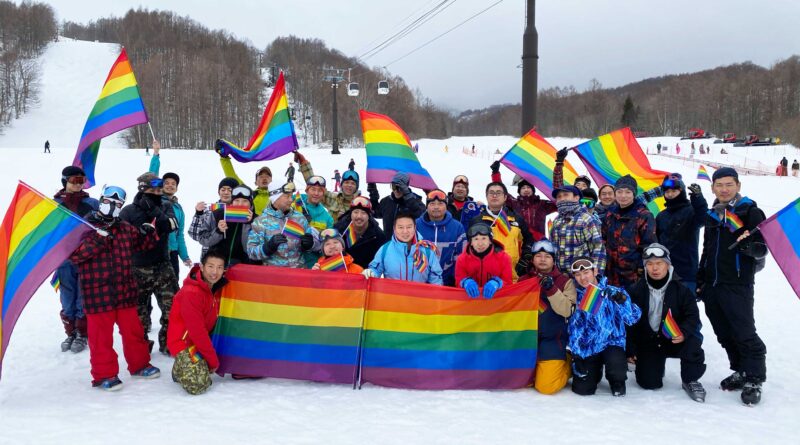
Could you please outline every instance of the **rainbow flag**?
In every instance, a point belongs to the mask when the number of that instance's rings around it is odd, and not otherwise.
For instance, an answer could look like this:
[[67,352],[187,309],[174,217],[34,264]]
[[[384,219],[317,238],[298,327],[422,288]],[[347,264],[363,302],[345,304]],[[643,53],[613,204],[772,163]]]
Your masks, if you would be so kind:
[[428,171],[422,167],[411,145],[409,137],[394,121],[387,116],[362,110],[359,111],[367,155],[367,183],[391,183],[392,179],[397,172],[406,172],[410,178],[410,185],[421,189],[430,190],[438,188]]
[[226,222],[233,223],[249,223],[251,215],[251,210],[249,206],[235,206],[232,205],[224,207],[225,211],[224,218]]
[[308,213],[305,207],[305,204],[299,191],[298,190],[295,194],[294,199],[292,205],[293,208],[299,212],[304,214]]
[[[504,154],[500,162],[514,172],[522,177],[547,196],[548,200],[552,195],[552,178],[555,165],[556,149],[533,129],[532,129]],[[563,175],[565,184],[573,184],[578,175],[574,168],[569,162],[565,160],[563,168]]]
[[50,284],[53,288],[56,293],[58,293],[60,289],[60,280],[57,272],[55,272],[52,277],[50,281]]
[[578,308],[583,311],[595,315],[599,312],[603,300],[602,291],[597,287],[593,285],[590,285],[585,291],[582,299],[578,305]]
[[800,298],[800,253],[800,233],[797,229],[800,225],[800,197],[795,201],[768,218],[758,226],[770,251],[796,294]]
[[725,212],[725,224],[732,233],[744,227],[744,223],[742,221],[740,217],[733,212],[731,212],[726,209]]
[[537,280],[529,280],[502,288],[492,300],[472,301],[465,298],[463,290],[388,279],[370,279],[364,327],[365,331],[362,355],[360,381],[383,386],[418,389],[505,389],[526,387],[531,381],[536,361],[539,295]]
[[219,202],[217,203],[213,203],[208,206],[209,210],[213,212],[214,211],[221,209],[223,209],[224,210],[226,206],[224,203]]
[[540,296],[538,311],[541,314],[545,312],[549,309],[549,306],[546,301],[546,297]]
[[87,182],[86,188],[95,185],[95,170],[101,139],[120,131],[133,126],[145,123],[149,121],[133,71],[124,47],[111,69],[97,101],[89,115],[81,136],[77,151],[72,164],[82,168],[86,174]]
[[220,359],[219,374],[234,373],[253,376],[287,378],[336,383],[353,383],[356,375],[366,293],[365,279],[360,275],[340,274],[322,274],[310,270],[265,267],[239,264],[232,267],[225,273],[229,283],[223,288],[219,317],[211,340]]
[[[652,169],[647,158],[629,128],[626,127],[583,143],[575,147],[575,151],[588,170],[598,187],[607,183],[613,184],[624,175],[629,174],[638,181],[638,194],[661,185],[668,172]],[[664,208],[665,204],[663,197],[661,197],[648,204],[648,208],[655,214]]]
[[301,224],[291,219],[287,219],[282,233],[288,236],[293,237],[298,239],[305,234],[305,230]]
[[664,336],[671,340],[683,335],[677,323],[673,317],[670,308],[667,315],[662,323],[662,327],[661,331]]
[[281,72],[277,80],[271,96],[267,104],[258,127],[246,146],[242,148],[224,139],[219,140],[223,145],[222,152],[231,156],[238,161],[243,163],[255,161],[264,161],[274,159],[291,152],[299,147],[295,131],[288,106],[288,98],[286,92],[283,72]]
[[343,257],[340,253],[340,255],[333,256],[325,259],[319,262],[320,266],[320,270],[327,271],[337,271],[345,269],[346,265]]
[[352,221],[347,227],[345,231],[347,232],[347,236],[344,238],[346,245],[347,249],[353,246],[357,241],[357,237],[356,233],[352,230]]
[[20,181],[0,227],[0,293],[2,312],[0,319],[0,367],[15,324],[23,309],[38,288],[70,255],[79,245],[84,234],[93,229],[90,225],[68,210],[24,183]]
[[700,165],[698,170],[697,177],[698,180],[705,180],[711,182],[711,179],[706,169],[703,165]]
[[493,225],[497,227],[498,231],[504,236],[508,236],[511,230],[511,227],[505,211],[502,208],[500,212],[493,222]]

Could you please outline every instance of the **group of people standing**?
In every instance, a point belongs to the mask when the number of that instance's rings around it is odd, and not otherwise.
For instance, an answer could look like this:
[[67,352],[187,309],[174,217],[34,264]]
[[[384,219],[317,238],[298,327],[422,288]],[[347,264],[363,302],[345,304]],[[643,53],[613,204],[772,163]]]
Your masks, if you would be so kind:
[[[743,403],[758,404],[765,375],[765,346],[756,333],[753,317],[753,278],[767,252],[761,236],[749,233],[765,216],[753,201],[741,195],[737,171],[725,167],[714,172],[712,189],[716,198],[710,210],[698,184],[685,185],[679,173],[670,174],[659,187],[641,193],[635,179],[627,175],[594,191],[590,177],[580,176],[573,186],[562,181],[566,148],[557,153],[552,196],[543,199],[526,179],[516,178],[517,196],[512,196],[501,178],[497,161],[491,165],[491,181],[485,188],[485,203],[472,199],[467,175],[455,176],[450,192],[437,189],[414,193],[407,173],[399,172],[392,178],[390,195],[381,197],[375,184],[367,184],[368,197],[359,193],[359,174],[350,168],[341,175],[341,191],[331,191],[300,151],[293,154],[306,183],[302,194],[292,182],[274,183],[268,166],[258,169],[252,189],[236,174],[223,144],[216,146],[225,177],[219,182],[216,203],[197,202],[187,233],[203,247],[201,265],[194,265],[179,290],[177,277],[179,261],[191,266],[183,236],[186,216],[176,197],[180,178],[173,172],[159,177],[160,147],[156,140],[150,170],[138,178],[138,193],[127,207],[125,192],[118,187],[104,187],[98,204],[82,190],[83,173],[75,167],[64,168],[59,201],[97,226],[62,269],[80,280],[88,322],[62,292],[62,318],[67,328],[69,347],[88,336],[94,385],[112,390],[120,386],[110,331],[116,321],[123,333],[123,348],[132,376],[155,377],[160,372],[149,364],[151,295],[155,294],[162,313],[158,338],[160,351],[175,357],[172,378],[193,395],[207,390],[219,362],[209,337],[216,321],[225,268],[241,263],[319,270],[332,258],[344,260],[341,272],[463,288],[467,299],[490,299],[506,285],[525,280],[537,279],[541,293],[538,360],[533,386],[542,393],[555,394],[572,380],[572,391],[584,395],[594,394],[604,371],[613,395],[626,395],[627,363],[636,364],[635,380],[643,389],[661,388],[666,357],[680,358],[683,388],[693,400],[704,401],[706,393],[699,381],[706,369],[697,301],[702,300],[719,342],[727,352],[733,374],[721,382],[723,390],[740,390]],[[247,221],[227,222],[222,204],[250,208]],[[663,196],[667,205],[655,218],[646,205]],[[702,255],[698,255],[701,227],[705,227]],[[678,334],[663,329],[665,323],[679,326]],[[551,227],[546,227],[546,215],[557,212]]]

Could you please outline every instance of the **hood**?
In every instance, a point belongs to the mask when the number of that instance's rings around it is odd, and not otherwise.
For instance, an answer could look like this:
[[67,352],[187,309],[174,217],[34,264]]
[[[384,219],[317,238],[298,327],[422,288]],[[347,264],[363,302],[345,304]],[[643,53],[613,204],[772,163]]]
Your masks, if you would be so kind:
[[193,287],[205,293],[212,294],[222,287],[228,282],[226,277],[224,276],[210,289],[206,282],[202,278],[201,267],[199,264],[195,264],[190,271],[186,278],[184,279],[183,286]]

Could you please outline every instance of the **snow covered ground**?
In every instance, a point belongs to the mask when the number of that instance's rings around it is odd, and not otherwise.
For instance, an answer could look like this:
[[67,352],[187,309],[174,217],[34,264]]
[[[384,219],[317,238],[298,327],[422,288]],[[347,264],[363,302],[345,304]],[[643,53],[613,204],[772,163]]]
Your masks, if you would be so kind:
[[[532,390],[500,391],[408,391],[368,386],[357,392],[345,386],[283,380],[234,381],[217,377],[207,395],[189,396],[168,378],[172,360],[156,353],[152,363],[162,369],[162,378],[151,381],[132,380],[125,371],[124,359],[120,361],[125,389],[109,394],[90,387],[88,353],[61,353],[59,347],[63,333],[58,316],[59,300],[47,283],[38,290],[19,320],[3,364],[3,378],[0,382],[0,443],[204,443],[223,440],[263,443],[549,443],[602,443],[645,440],[649,443],[795,443],[800,392],[795,373],[800,366],[796,343],[800,330],[797,320],[800,304],[772,258],[756,279],[756,323],[769,351],[767,357],[768,377],[761,406],[750,409],[741,406],[738,393],[723,393],[716,386],[728,373],[726,356],[716,341],[707,319],[703,316],[707,372],[702,380],[709,393],[705,404],[694,403],[681,391],[678,360],[669,361],[663,390],[643,391],[630,379],[626,398],[612,398],[604,381],[595,397],[577,397],[567,389],[554,396],[543,396]],[[53,58],[44,65],[42,106],[19,121],[0,140],[0,210],[6,208],[19,178],[49,195],[60,187],[60,170],[71,162],[85,120],[115,54],[108,46],[81,42],[63,42],[52,46],[47,55],[59,55],[64,62],[87,56],[81,63],[55,63]],[[448,189],[455,174],[469,175],[472,196],[481,200],[490,174],[491,151],[508,149],[516,140],[512,137],[461,137],[441,141],[420,139],[420,158],[441,188]],[[213,200],[222,172],[214,152],[162,150],[162,172],[177,171],[182,178],[178,195],[186,209],[201,200]],[[117,183],[133,194],[136,176],[147,170],[150,158],[141,150],[116,150],[105,140],[98,160],[98,184]],[[742,177],[743,193],[756,200],[769,216],[800,194],[800,178]],[[362,177],[366,166],[364,150],[344,150],[341,156],[331,156],[327,150],[302,149],[318,173],[330,178],[335,167],[342,170],[352,156]],[[697,166],[677,160],[651,155],[653,167],[695,177]],[[250,181],[259,165],[236,164],[240,176]],[[278,180],[290,159],[286,157],[268,163]],[[460,148],[473,145],[487,152],[484,158],[463,155]],[[554,138],[549,141],[556,147],[576,145],[581,140]],[[40,147],[49,136],[53,154],[43,154]],[[197,261],[200,246],[189,240],[190,254]],[[513,175],[503,167],[504,180],[509,185]],[[711,199],[709,184],[702,182],[703,192]],[[578,171],[585,171],[572,154]]]

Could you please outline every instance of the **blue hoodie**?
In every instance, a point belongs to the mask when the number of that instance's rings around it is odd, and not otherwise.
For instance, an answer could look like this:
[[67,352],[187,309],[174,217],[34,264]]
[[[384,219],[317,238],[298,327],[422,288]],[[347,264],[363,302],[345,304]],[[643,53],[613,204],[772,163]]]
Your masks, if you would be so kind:
[[423,252],[427,260],[427,267],[421,273],[414,265],[414,253],[417,249],[417,245],[398,241],[393,235],[391,240],[382,246],[377,252],[373,261],[369,264],[369,268],[372,272],[373,276],[401,280],[432,284],[442,285],[442,271],[437,254],[431,249],[425,248]]
[[417,230],[422,239],[433,242],[436,245],[442,271],[442,278],[444,285],[450,286],[454,286],[455,274],[455,264],[457,255],[462,253],[467,242],[464,228],[460,221],[456,221],[452,216],[448,210],[442,221],[430,221],[427,212],[416,220],[416,224]]

